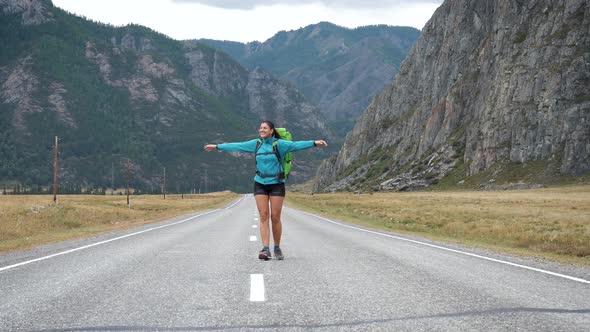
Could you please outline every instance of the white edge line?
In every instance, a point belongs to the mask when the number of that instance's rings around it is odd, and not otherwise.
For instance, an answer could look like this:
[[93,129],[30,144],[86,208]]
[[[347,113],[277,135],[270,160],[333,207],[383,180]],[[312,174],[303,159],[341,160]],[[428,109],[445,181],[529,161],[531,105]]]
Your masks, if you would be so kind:
[[263,274],[250,274],[250,301],[255,302],[260,302],[265,301],[265,300],[264,278]]
[[237,204],[243,199],[245,198],[243,197],[242,197],[232,204],[224,208],[225,210],[226,208],[226,210],[231,208]]
[[209,214],[220,210],[216,209],[211,211],[190,217],[186,219],[176,222],[156,227],[151,228],[122,236],[107,240],[76,248],[46,256],[30,260],[7,266],[0,268],[0,272],[35,262],[66,254],[85,249],[107,243],[125,238],[144,233],[163,228],[179,224],[198,217]]
[[337,222],[328,219],[314,214],[299,210],[295,210],[297,211],[323,220],[340,226],[357,230],[373,234],[396,239],[439,249],[474,257],[508,265],[530,270],[555,276],[579,282],[583,283],[590,284],[590,281],[583,279],[566,275],[545,270],[505,261],[475,254],[440,246],[400,237],[352,226],[347,225]]

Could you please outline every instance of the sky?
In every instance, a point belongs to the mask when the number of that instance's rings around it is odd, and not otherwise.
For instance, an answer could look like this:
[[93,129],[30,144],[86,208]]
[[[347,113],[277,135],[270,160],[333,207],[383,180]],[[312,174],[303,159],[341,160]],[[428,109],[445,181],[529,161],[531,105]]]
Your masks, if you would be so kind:
[[349,28],[368,25],[383,24],[398,26],[411,26],[421,30],[443,0],[219,0],[62,0],[53,0],[54,5],[67,11],[100,22],[121,26],[131,23],[142,25],[179,40],[207,38],[212,39],[244,42],[265,41],[278,32],[298,29],[322,21],[326,21]]

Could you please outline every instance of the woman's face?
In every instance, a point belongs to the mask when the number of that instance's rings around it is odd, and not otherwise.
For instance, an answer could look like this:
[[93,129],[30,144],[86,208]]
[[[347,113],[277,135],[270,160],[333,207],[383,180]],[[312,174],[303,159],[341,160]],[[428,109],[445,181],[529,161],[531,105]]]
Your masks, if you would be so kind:
[[274,130],[269,127],[266,123],[262,123],[260,126],[259,130],[259,134],[261,138],[266,138],[271,137],[274,131]]

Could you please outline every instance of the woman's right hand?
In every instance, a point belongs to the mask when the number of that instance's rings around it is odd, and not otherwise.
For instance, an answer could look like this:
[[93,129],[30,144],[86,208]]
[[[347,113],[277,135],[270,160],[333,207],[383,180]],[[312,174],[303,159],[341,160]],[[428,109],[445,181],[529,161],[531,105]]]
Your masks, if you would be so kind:
[[204,146],[204,150],[208,152],[214,151],[217,150],[217,145],[215,144],[208,144]]

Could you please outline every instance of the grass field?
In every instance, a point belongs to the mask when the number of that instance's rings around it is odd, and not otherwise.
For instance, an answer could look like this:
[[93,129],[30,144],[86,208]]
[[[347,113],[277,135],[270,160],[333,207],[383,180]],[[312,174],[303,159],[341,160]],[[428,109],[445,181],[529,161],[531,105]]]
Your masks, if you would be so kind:
[[518,254],[540,257],[563,262],[590,265],[590,186],[586,185],[521,191],[475,191],[429,192],[357,194],[343,193],[310,195],[290,192],[287,196],[287,204],[329,217],[384,230],[420,235],[431,238]]
[[94,235],[108,231],[127,228],[151,222],[160,221],[175,216],[220,207],[239,197],[238,195],[230,192],[195,195],[184,195],[184,199],[179,195],[167,195],[166,200],[160,195],[156,196],[148,195],[131,196],[131,209],[127,205],[126,196],[114,195],[63,195],[59,196],[58,205],[53,205],[53,195],[16,195],[0,196],[0,251],[23,249],[46,243]]

